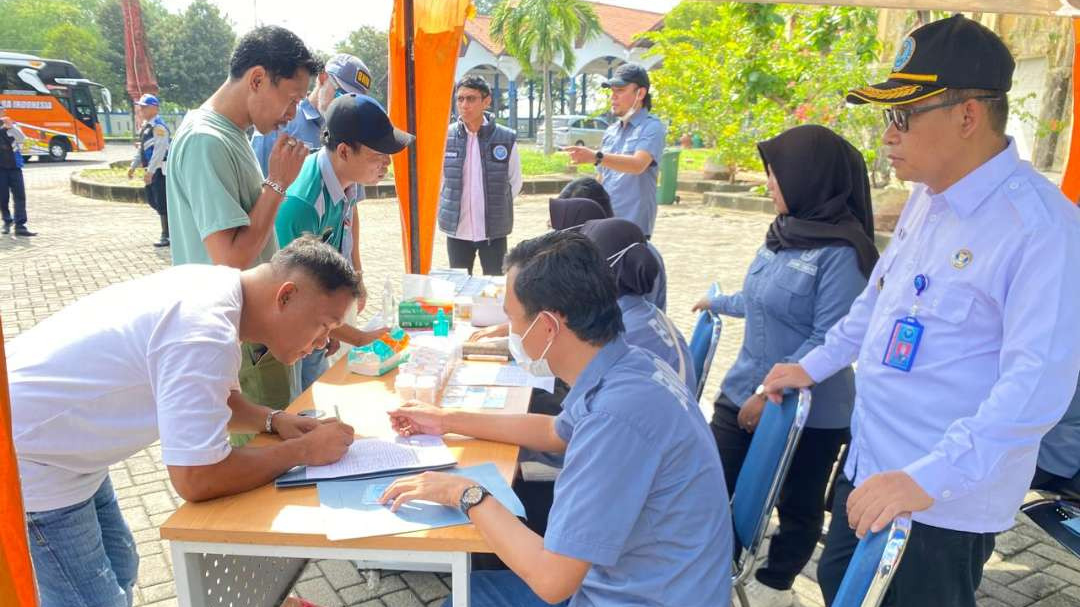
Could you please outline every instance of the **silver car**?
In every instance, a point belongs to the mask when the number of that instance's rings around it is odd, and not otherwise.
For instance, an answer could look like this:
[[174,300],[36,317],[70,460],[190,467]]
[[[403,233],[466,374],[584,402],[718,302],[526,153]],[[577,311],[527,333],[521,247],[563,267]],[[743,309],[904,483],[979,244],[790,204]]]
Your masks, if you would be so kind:
[[[554,145],[558,147],[573,145],[586,146],[592,148],[598,148],[601,144],[604,133],[608,126],[607,122],[600,118],[595,118],[583,115],[556,115],[552,117],[553,137]],[[537,145],[543,146],[545,130],[542,122],[537,131]]]

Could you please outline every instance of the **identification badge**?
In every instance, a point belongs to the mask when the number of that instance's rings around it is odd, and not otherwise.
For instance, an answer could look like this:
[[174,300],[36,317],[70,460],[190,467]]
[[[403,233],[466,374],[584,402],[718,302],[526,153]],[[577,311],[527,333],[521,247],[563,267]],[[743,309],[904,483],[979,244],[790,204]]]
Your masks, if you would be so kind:
[[913,365],[924,330],[924,326],[911,316],[896,320],[883,360],[883,364],[909,373]]

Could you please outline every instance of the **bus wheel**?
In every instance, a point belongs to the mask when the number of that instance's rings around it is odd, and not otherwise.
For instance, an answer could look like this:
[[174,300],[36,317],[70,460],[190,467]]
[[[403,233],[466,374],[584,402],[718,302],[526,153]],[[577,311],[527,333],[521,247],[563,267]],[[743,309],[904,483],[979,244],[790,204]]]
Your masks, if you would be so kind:
[[70,144],[66,138],[62,137],[54,137],[49,144],[49,156],[50,160],[59,162],[65,160],[68,152],[70,151]]

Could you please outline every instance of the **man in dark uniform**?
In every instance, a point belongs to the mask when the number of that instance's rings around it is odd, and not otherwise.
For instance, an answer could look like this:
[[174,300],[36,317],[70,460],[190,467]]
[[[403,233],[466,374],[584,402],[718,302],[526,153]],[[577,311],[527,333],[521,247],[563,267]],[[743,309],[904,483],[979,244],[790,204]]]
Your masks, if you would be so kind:
[[145,170],[144,180],[149,205],[159,214],[161,225],[161,236],[159,241],[154,243],[154,247],[166,247],[170,245],[167,212],[166,196],[165,163],[171,138],[171,132],[159,113],[160,102],[156,96],[145,93],[135,104],[137,116],[142,122],[139,137],[138,150],[127,175],[132,178],[135,168],[142,166]]
[[[0,209],[3,221],[2,234],[10,234],[13,225],[16,236],[33,236],[37,234],[29,231],[25,225],[27,221],[25,187],[22,172],[23,159],[20,149],[25,136],[11,118],[5,115],[4,107],[0,106]],[[9,196],[14,198],[14,215],[9,208]]]

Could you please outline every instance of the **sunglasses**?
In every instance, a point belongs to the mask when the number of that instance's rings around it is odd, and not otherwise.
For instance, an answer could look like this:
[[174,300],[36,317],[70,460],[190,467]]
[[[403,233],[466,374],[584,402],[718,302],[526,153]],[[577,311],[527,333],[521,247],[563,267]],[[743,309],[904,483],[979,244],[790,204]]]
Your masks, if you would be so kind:
[[982,100],[996,100],[1001,98],[997,95],[984,95],[963,98],[928,106],[915,108],[890,107],[883,110],[883,114],[884,124],[886,129],[891,125],[895,126],[899,132],[908,132],[910,125],[910,120],[914,116],[938,109],[958,105],[963,103],[971,99]]

